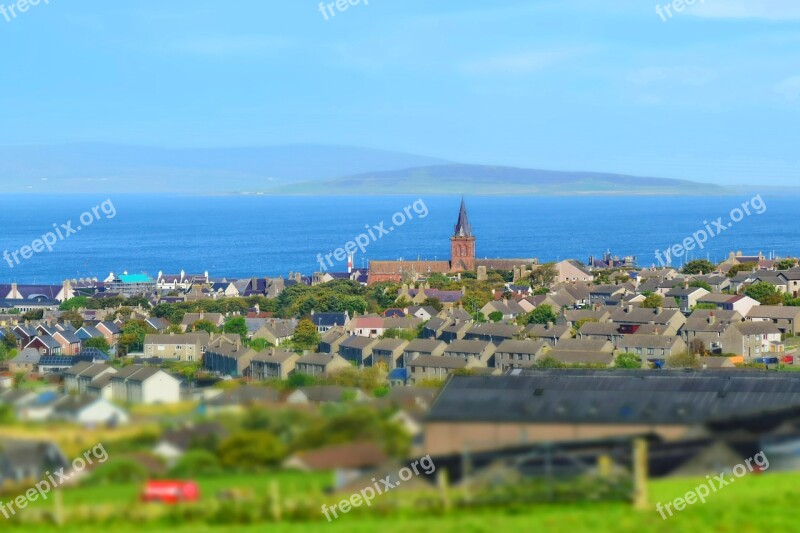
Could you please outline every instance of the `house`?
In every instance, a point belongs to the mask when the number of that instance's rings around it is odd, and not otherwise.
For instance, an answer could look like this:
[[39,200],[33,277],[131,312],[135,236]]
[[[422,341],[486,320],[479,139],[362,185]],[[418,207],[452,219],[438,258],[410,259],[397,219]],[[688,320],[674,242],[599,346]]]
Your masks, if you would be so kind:
[[697,306],[699,300],[710,293],[708,290],[700,287],[691,287],[687,286],[682,288],[674,288],[667,292],[665,296],[675,298],[683,312],[690,312],[693,308]]
[[702,342],[705,349],[712,353],[735,353],[739,345],[732,328],[733,324],[740,323],[744,320],[741,314],[735,311],[719,311],[695,310],[681,329],[680,333],[687,344],[691,347],[693,343]]
[[121,334],[121,330],[115,323],[106,321],[107,322],[99,322],[95,327],[100,334],[105,338],[109,346],[115,346],[117,343]]
[[359,389],[355,388],[348,388],[337,386],[311,386],[309,387],[301,387],[287,396],[286,403],[291,404],[312,404],[337,403],[347,401],[364,402],[370,399],[368,395]]
[[438,340],[430,339],[414,339],[408,343],[404,349],[403,358],[403,367],[407,368],[410,362],[421,356],[442,356],[446,347],[446,343]]
[[322,335],[319,350],[322,353],[330,353],[328,354],[338,353],[340,344],[351,337],[349,334],[345,332],[344,327],[336,327],[331,329]]
[[288,458],[283,465],[284,469],[298,470],[304,472],[334,472],[335,480],[335,488],[340,488],[367,474],[388,461],[388,458],[379,445],[368,442],[339,444],[311,451],[299,452]]
[[254,355],[250,362],[250,374],[253,379],[258,380],[278,379],[283,380],[288,379],[290,374],[295,370],[297,361],[301,358],[297,353],[273,349],[264,350]]
[[190,329],[192,329],[195,324],[201,320],[210,322],[217,328],[221,328],[224,324],[224,316],[220,313],[206,313],[203,312],[199,313],[186,313],[180,325],[181,330],[185,332]]
[[33,480],[46,479],[46,472],[54,472],[62,468],[66,471],[71,470],[71,462],[54,442],[44,441],[19,440],[6,437],[0,437],[0,485],[9,484],[19,484],[26,481]]
[[487,366],[474,358],[462,358],[425,355],[421,355],[405,363],[408,370],[408,384],[411,385],[419,384],[422,380],[443,380],[450,374],[455,371],[461,371],[478,367],[484,367]]
[[131,365],[123,368],[111,376],[112,396],[115,401],[131,404],[161,404],[178,403],[180,399],[180,381],[160,369],[153,367],[145,367],[137,365]]
[[350,317],[347,311],[340,313],[336,312],[328,313],[316,313],[312,309],[310,319],[314,324],[316,326],[319,333],[324,333],[335,327],[342,327],[347,328],[350,322]]
[[468,360],[472,359],[480,362],[480,366],[494,367],[494,355],[496,351],[496,346],[492,342],[477,340],[462,340],[455,341],[447,345],[443,354],[444,357],[453,357]]
[[597,306],[589,309],[583,309],[571,310],[567,309],[563,310],[557,321],[558,325],[566,325],[570,327],[575,327],[582,323],[591,322],[596,322],[601,323],[610,321],[610,308],[603,306]]
[[103,376],[117,373],[117,369],[109,365],[89,362],[79,362],[63,372],[64,386],[65,393],[74,392],[81,394],[87,394],[89,386],[97,379]]
[[21,348],[28,344],[32,339],[39,335],[36,329],[25,324],[17,324],[12,330],[12,331],[18,342],[18,346]]
[[76,335],[74,331],[61,330],[57,330],[52,334],[52,338],[56,340],[61,345],[61,354],[69,356],[77,355],[81,351],[82,343],[81,339]]
[[340,344],[339,349],[339,355],[346,360],[360,367],[367,366],[373,366],[372,357],[372,351],[374,346],[380,341],[376,338],[354,335],[349,338]]
[[770,306],[760,305],[752,308],[746,316],[746,320],[753,322],[770,322],[776,326],[783,334],[792,335],[799,333],[798,327],[800,324],[800,307],[784,306]]
[[348,327],[349,330],[355,335],[372,338],[377,338],[383,335],[386,329],[383,318],[379,316],[364,316],[353,318]]
[[382,339],[372,347],[372,366],[385,365],[387,369],[392,370],[398,368],[402,368],[403,364],[403,354],[410,341],[402,339],[390,339]]
[[445,329],[456,322],[447,318],[435,317],[427,321],[424,325],[422,331],[422,338],[429,339],[436,339],[440,337]]
[[546,353],[543,357],[547,357],[552,359],[563,365],[572,366],[612,367],[614,363],[615,357],[611,352],[603,351],[571,350],[564,350],[558,347]]
[[52,355],[43,355],[40,359],[38,365],[39,374],[43,375],[60,373],[68,369],[78,362],[77,360],[77,356],[73,357]]
[[57,356],[62,354],[62,345],[52,337],[48,336],[38,336],[33,338],[32,338],[24,348],[32,348],[37,350],[43,356],[48,355],[52,356],[53,355]]
[[216,449],[217,445],[229,435],[225,427],[215,422],[206,422],[182,427],[165,431],[153,449],[153,454],[164,459],[168,465],[173,465],[188,451],[192,449]]
[[621,299],[621,298],[629,292],[624,286],[616,285],[599,285],[591,288],[590,291],[590,300],[591,304],[608,305],[616,305]]
[[434,307],[430,306],[409,306],[406,311],[406,314],[416,317],[424,322],[428,321],[437,316],[438,312]]
[[747,322],[737,323],[733,325],[733,329],[734,339],[733,343],[736,349],[734,352],[745,357],[748,361],[772,354],[781,354],[786,350],[782,340],[782,332],[775,324],[764,321],[755,321],[753,322]]
[[75,332],[76,337],[77,337],[84,343],[88,340],[94,338],[105,338],[103,334],[95,327],[90,325],[84,325]]
[[635,307],[631,304],[623,307],[619,307],[614,309],[611,314],[611,321],[625,327],[620,330],[625,333],[631,332],[630,329],[650,324],[658,326],[660,335],[676,335],[682,326],[687,321],[685,316],[680,310],[669,310],[661,308],[652,309],[648,308]]
[[17,356],[8,362],[9,367],[9,371],[16,374],[21,372],[30,373],[38,373],[38,365],[41,358],[41,354],[36,348],[25,348]]
[[273,346],[278,346],[290,340],[294,334],[298,324],[297,319],[289,319],[287,320],[270,318],[265,320],[261,326],[253,333],[252,338],[257,339],[263,339]]
[[482,323],[472,325],[465,335],[465,340],[482,340],[491,342],[497,345],[501,344],[503,341],[520,337],[522,326],[515,325]]
[[473,325],[472,322],[457,321],[441,329],[437,338],[448,343],[455,341],[464,339],[467,333]]
[[175,360],[181,362],[200,362],[210,340],[210,334],[203,330],[194,332],[177,335],[172,333],[168,334],[146,334],[144,344],[144,356],[150,358],[156,357],[162,359]]
[[572,283],[581,282],[591,284],[594,282],[594,276],[588,269],[574,260],[565,260],[558,262],[555,266],[557,273],[557,283]]
[[502,320],[511,320],[521,315],[526,314],[527,310],[514,300],[503,299],[498,301],[489,301],[480,311],[484,316],[488,318],[494,313],[500,313],[502,316]]
[[129,274],[126,272],[121,275],[116,275],[112,272],[104,281],[105,287],[107,292],[121,295],[127,298],[134,296],[145,295],[155,293],[157,288],[156,281],[146,274]]
[[577,333],[579,338],[586,339],[600,339],[609,341],[613,343],[624,336],[620,331],[620,325],[618,324],[607,322],[603,323],[591,322],[585,322]]
[[148,327],[152,328],[159,333],[163,333],[169,328],[171,324],[164,318],[154,317],[150,317],[145,320]]
[[113,373],[104,373],[103,375],[92,380],[86,387],[86,394],[90,396],[99,397],[111,401],[113,397],[113,390],[111,380]]
[[640,356],[643,359],[665,359],[671,356],[687,352],[687,347],[686,342],[679,336],[648,335],[636,334],[625,335],[616,341],[616,349],[621,352],[626,353],[633,353]]
[[506,340],[497,347],[494,360],[494,366],[504,371],[516,368],[526,368],[532,366],[537,358],[543,355],[549,344],[543,340],[535,340],[528,339],[524,340]]
[[550,322],[546,324],[530,324],[525,327],[523,332],[526,337],[537,340],[542,340],[552,347],[556,346],[561,340],[571,338],[572,334],[571,327],[564,325],[557,325]]
[[258,352],[243,345],[238,335],[233,338],[223,335],[219,335],[210,340],[203,359],[203,367],[211,372],[221,375],[225,375],[233,377],[243,377],[249,375],[250,363],[252,359]]
[[353,367],[349,362],[337,354],[315,353],[311,353],[302,356],[296,361],[295,368],[295,373],[313,376],[327,376],[340,370]]
[[744,295],[732,295],[724,294],[710,293],[698,299],[697,304],[715,305],[718,309],[726,311],[735,311],[745,317],[753,307],[759,305],[759,301]]
[[101,397],[85,395],[81,396],[68,396],[54,406],[52,418],[86,426],[108,425],[113,426],[128,425],[130,418],[126,411]]

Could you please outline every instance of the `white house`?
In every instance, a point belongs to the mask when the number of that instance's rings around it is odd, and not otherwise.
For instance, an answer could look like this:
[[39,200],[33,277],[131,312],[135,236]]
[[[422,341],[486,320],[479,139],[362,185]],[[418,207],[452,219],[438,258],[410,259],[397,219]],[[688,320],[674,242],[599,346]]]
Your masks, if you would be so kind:
[[130,419],[126,411],[102,398],[86,396],[70,396],[59,402],[55,407],[52,418],[63,420],[86,426],[93,426],[110,424],[117,425],[125,425],[129,423]]
[[135,365],[131,365],[111,376],[112,398],[116,401],[131,404],[159,404],[178,403],[180,399],[180,381],[158,368]]

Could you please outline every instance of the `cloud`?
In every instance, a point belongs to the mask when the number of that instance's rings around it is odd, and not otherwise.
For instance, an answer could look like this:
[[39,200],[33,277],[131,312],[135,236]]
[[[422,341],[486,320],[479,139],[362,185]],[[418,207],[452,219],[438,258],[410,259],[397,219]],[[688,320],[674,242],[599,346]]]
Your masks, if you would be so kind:
[[796,0],[699,0],[695,5],[687,8],[685,13],[689,15],[706,18],[727,19],[754,19],[777,20],[800,20],[800,3]]
[[464,63],[459,66],[459,70],[464,73],[470,75],[503,74],[511,74],[516,75],[529,73],[541,70],[577,54],[576,50],[557,50],[555,51],[535,51],[500,55]]
[[710,70],[698,67],[694,67],[678,66],[679,67],[648,67],[637,70],[628,75],[627,80],[635,85],[642,86],[649,86],[655,84],[668,84],[668,83],[692,86],[700,86],[705,85],[714,79],[715,73]]
[[775,85],[775,91],[789,101],[797,101],[800,97],[800,75],[796,75],[788,78]]

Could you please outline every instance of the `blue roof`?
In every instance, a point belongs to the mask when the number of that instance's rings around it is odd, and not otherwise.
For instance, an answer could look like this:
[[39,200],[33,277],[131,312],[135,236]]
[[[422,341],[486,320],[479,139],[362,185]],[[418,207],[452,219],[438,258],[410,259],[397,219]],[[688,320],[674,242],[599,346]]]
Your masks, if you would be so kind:
[[69,368],[75,364],[75,360],[73,357],[45,355],[40,358],[39,362],[39,366],[52,366]]

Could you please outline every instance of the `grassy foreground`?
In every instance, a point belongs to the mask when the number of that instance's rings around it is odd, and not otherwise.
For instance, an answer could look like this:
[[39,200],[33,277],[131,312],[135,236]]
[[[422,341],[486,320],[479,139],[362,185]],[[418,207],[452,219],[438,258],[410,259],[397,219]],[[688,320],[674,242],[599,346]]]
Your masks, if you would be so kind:
[[[796,529],[796,502],[800,499],[800,474],[766,474],[747,476],[711,495],[706,504],[696,504],[664,521],[655,510],[655,502],[669,502],[691,490],[704,480],[687,479],[653,482],[650,488],[651,509],[639,512],[623,504],[596,504],[552,505],[515,509],[486,511],[453,511],[445,517],[379,517],[368,514],[344,515],[330,523],[326,522],[267,524],[247,526],[214,527],[196,526],[147,527],[147,531],[212,532],[243,531],[254,532],[268,530],[278,533],[298,533],[312,531],[326,531],[332,533],[368,532],[379,531],[386,533],[452,533],[468,533],[528,530],[577,533],[586,531],[641,532],[703,531],[732,532],[789,531]],[[71,532],[101,531],[95,526],[87,527],[74,524],[57,530]],[[114,526],[115,531],[139,531],[142,527],[129,529],[121,523]],[[65,502],[86,501],[76,495],[65,495]],[[58,531],[54,528],[28,527],[25,531]]]

